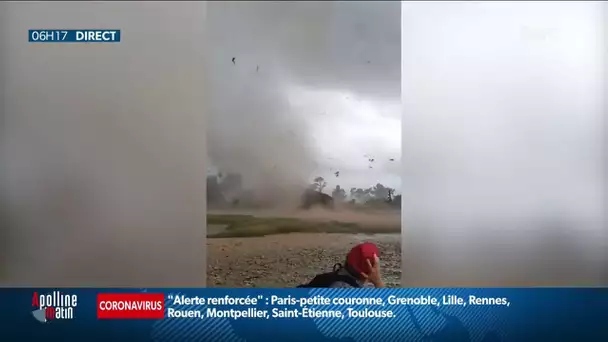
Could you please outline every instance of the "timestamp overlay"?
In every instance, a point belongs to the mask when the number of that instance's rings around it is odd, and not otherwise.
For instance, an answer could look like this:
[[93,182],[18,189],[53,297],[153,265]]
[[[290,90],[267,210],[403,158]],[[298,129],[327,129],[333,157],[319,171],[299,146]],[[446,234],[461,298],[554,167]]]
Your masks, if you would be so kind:
[[30,29],[28,32],[28,42],[33,43],[117,43],[121,41],[121,30],[117,29],[35,29]]

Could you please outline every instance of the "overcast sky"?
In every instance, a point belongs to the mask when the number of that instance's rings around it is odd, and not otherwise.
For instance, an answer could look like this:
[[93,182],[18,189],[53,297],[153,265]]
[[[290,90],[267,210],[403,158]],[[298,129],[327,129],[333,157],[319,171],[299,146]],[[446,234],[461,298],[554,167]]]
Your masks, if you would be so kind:
[[[209,100],[209,155],[213,163],[225,170],[243,173],[248,183],[257,186],[269,175],[286,186],[306,182],[318,175],[325,176],[331,188],[338,183],[344,187],[368,187],[378,182],[400,188],[399,168],[401,139],[400,85],[400,2],[210,2],[208,18],[210,87],[212,94]],[[340,170],[339,179],[332,174]]]

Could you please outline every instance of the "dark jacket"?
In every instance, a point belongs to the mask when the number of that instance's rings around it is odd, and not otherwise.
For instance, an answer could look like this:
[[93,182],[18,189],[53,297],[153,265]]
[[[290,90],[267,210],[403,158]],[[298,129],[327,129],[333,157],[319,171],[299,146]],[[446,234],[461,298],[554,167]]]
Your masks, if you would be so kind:
[[[365,283],[361,281],[348,272],[346,268],[342,268],[337,271],[339,275],[347,276],[353,278],[359,285],[360,283],[360,287],[372,287],[374,286],[370,283]],[[330,285],[331,288],[354,288],[349,283],[342,281],[337,281]]]

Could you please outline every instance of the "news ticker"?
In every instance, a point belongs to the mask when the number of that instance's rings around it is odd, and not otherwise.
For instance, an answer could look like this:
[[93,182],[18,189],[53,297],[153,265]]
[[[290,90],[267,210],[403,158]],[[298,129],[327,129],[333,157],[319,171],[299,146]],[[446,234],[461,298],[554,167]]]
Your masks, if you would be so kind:
[[121,30],[115,29],[66,29],[30,29],[28,32],[28,41],[32,43],[115,43],[121,41]]
[[[5,304],[5,310],[0,311],[0,325],[5,325],[17,336],[27,330],[27,338],[54,337],[69,341],[77,331],[80,340],[119,340],[140,341],[189,340],[193,339],[230,341],[295,340],[335,341],[342,339],[357,341],[407,341],[424,339],[439,340],[480,341],[489,336],[500,337],[497,341],[538,341],[550,335],[552,341],[607,340],[608,302],[608,289],[541,288],[497,289],[435,289],[413,288],[376,289],[228,289],[207,288],[195,289],[0,289],[0,298]],[[470,339],[457,339],[464,334]],[[448,339],[436,339],[440,335]]]
[[[467,298],[451,294],[444,295],[439,298],[428,295],[422,295],[414,297],[403,297],[392,294],[386,297],[374,296],[333,297],[324,295],[313,295],[309,297],[298,297],[277,295],[237,296],[226,295],[219,297],[192,296],[183,294],[145,293],[102,293],[97,295],[97,319],[162,319],[166,318],[187,319],[210,319],[217,318],[240,319],[244,318],[251,319],[326,318],[336,319],[355,318],[396,318],[400,306],[432,306],[436,307],[455,306],[510,306],[509,298],[501,298],[479,297],[470,294]],[[55,291],[50,295],[33,294],[34,307],[38,309],[51,307],[53,314],[59,308],[72,308],[77,301],[76,296]],[[60,318],[49,315],[48,320]],[[356,308],[364,305],[363,309]]]

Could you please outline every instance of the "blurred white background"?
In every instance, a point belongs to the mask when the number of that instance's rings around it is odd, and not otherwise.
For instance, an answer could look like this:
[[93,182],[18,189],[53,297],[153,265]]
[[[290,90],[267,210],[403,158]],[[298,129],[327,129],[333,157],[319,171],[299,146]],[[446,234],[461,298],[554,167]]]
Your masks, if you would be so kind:
[[[1,54],[3,95],[0,155],[0,192],[6,215],[3,230],[0,284],[28,286],[205,286],[205,175],[204,73],[204,2],[2,2]],[[32,44],[27,42],[27,30],[32,29],[91,28],[122,29],[122,42],[114,44]]]
[[604,133],[606,58],[605,4],[600,2],[405,2],[402,7],[403,187],[403,285],[441,286],[560,285],[607,285],[607,238],[604,215],[605,204]]

